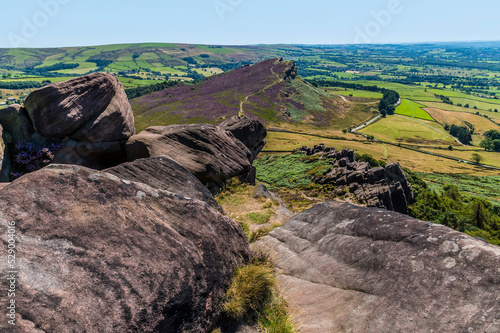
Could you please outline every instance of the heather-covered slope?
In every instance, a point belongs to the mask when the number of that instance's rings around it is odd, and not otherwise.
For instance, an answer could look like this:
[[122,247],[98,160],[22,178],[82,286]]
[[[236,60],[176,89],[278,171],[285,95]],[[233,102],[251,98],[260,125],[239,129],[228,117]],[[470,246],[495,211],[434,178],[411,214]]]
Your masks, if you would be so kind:
[[240,114],[259,120],[264,123],[285,122],[303,122],[310,123],[320,126],[327,126],[341,115],[342,111],[348,109],[348,103],[339,98],[334,98],[325,92],[306,83],[297,76],[297,69],[293,61],[285,61],[281,58],[275,58],[266,60],[252,66],[247,66],[216,76],[209,78],[194,86],[181,85],[156,93],[138,98],[131,101],[136,119],[136,126],[139,131],[149,126],[156,125],[167,125],[177,123],[216,123],[223,119]]

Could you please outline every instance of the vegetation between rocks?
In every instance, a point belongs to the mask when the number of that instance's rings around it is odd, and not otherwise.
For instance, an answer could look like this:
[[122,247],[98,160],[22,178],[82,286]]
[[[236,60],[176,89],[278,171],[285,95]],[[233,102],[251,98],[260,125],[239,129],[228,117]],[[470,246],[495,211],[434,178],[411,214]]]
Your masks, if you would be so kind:
[[460,190],[458,186],[454,184],[445,184],[439,189],[431,188],[416,174],[408,170],[405,170],[409,181],[412,185],[416,198],[415,203],[410,206],[410,215],[416,218],[427,221],[442,224],[458,231],[466,233],[472,236],[482,238],[495,245],[500,245],[500,205],[496,204],[477,195],[468,194]]
[[275,275],[275,269],[269,257],[263,253],[253,254],[252,260],[246,265],[237,268],[227,293],[223,308],[223,320],[233,320],[239,322],[244,321],[250,323],[256,323],[264,332],[273,333],[292,333],[296,332],[289,313],[289,308],[287,303],[283,298],[280,293]]

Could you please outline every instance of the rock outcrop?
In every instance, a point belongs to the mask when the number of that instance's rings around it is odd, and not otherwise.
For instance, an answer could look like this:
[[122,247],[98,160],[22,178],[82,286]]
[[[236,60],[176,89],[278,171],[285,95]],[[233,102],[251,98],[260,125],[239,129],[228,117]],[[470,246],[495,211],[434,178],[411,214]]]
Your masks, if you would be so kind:
[[239,140],[251,151],[253,160],[255,159],[265,145],[266,143],[265,139],[267,135],[267,131],[264,125],[260,122],[251,118],[234,116],[224,121],[218,125],[221,128],[230,132]]
[[327,202],[318,205],[298,215],[256,243],[256,247],[270,252],[275,263],[283,274],[279,278],[285,297],[296,311],[296,319],[301,324],[300,331],[305,333],[342,332],[500,332],[500,248],[440,225],[419,221],[408,216],[375,208],[365,208],[337,202]]
[[332,169],[323,175],[315,178],[315,182],[322,185],[329,184],[334,185],[339,188],[347,188],[354,197],[356,201],[369,207],[382,207],[392,211],[396,211],[404,214],[408,214],[408,203],[414,200],[414,195],[411,187],[401,166],[397,163],[393,163],[389,164],[385,167],[380,167],[372,168],[368,162],[359,162],[355,161],[355,155],[353,150],[345,149],[339,152],[333,148],[322,145],[318,145],[312,148],[304,147],[295,151],[309,155],[319,155],[325,159],[330,159],[332,164]]
[[[265,138],[267,135],[267,130],[261,122],[250,118],[234,116],[224,121],[218,125],[221,128],[230,132],[250,150],[252,154],[252,161],[254,160],[266,144]],[[252,166],[249,172],[239,177],[240,180],[244,183],[255,185],[256,181],[256,169]]]
[[77,141],[96,142],[106,142],[126,140],[135,133],[133,113],[122,85],[117,78],[112,75],[103,73],[94,73],[89,75],[46,86],[33,91],[26,99],[24,105],[33,123],[35,130],[43,136],[49,138],[62,138],[69,137]]
[[80,165],[98,169],[102,169],[116,165],[126,161],[125,143],[128,138],[135,133],[134,120],[132,110],[123,87],[117,78],[112,75],[103,73],[94,73],[89,75],[46,86],[32,92],[26,99],[23,107],[15,105],[0,110],[0,123],[5,129],[3,137],[5,142],[11,149],[17,143],[22,141],[33,143],[41,147],[45,147],[55,142],[62,143],[63,148],[57,152],[54,159],[55,163]]
[[140,158],[163,156],[168,156],[184,167],[193,174],[213,193],[217,193],[228,179],[248,173],[251,168],[252,154],[242,142],[238,140],[229,132],[219,127],[211,125],[195,125],[183,125],[159,126],[151,127],[130,138],[126,147],[128,161],[133,161]]
[[0,110],[0,122],[5,132],[3,136],[7,144],[14,144],[19,141],[33,141],[32,138],[34,131],[31,121],[25,109],[18,104],[14,104]]
[[[17,242],[16,253],[16,327],[11,327],[4,318],[0,323],[0,331],[5,332],[209,332],[217,319],[222,301],[235,267],[249,256],[248,243],[241,228],[235,221],[223,216],[206,202],[186,197],[187,190],[174,193],[116,177],[111,174],[76,166],[52,165],[18,179],[0,191],[0,224],[2,248],[7,249],[8,222],[14,222]],[[12,268],[7,268],[7,260],[1,260],[0,272],[4,278]],[[132,167],[112,170],[117,174],[124,174]],[[150,180],[150,184],[160,187],[164,185],[158,180]],[[5,277],[1,282],[2,290],[8,290]],[[137,170],[142,161],[138,161],[133,167]],[[136,175],[137,179],[142,180],[143,175]],[[6,293],[1,300],[6,301]]]
[[132,162],[124,163],[102,171],[112,174],[122,179],[145,184],[151,187],[167,191],[198,200],[206,202],[212,207],[222,212],[222,209],[205,186],[185,168],[170,158],[165,156],[151,158],[139,159]]
[[12,164],[11,158],[7,147],[5,143],[5,140],[3,139],[4,135],[2,126],[0,124],[0,182],[8,182],[10,179],[10,175]]

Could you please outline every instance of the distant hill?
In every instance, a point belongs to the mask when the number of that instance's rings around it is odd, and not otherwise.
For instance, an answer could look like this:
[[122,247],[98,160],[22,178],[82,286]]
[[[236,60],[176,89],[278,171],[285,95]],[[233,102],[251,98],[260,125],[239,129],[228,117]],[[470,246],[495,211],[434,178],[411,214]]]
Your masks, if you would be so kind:
[[250,66],[245,66],[238,69],[208,78],[195,85],[181,85],[148,95],[133,99],[131,103],[135,116],[137,129],[141,130],[149,126],[185,123],[216,123],[225,118],[240,114],[259,120],[267,124],[283,122],[294,122],[307,123],[317,126],[332,126],[350,110],[350,105],[348,101],[340,97],[332,95],[307,83],[297,76],[297,69],[293,61],[285,61],[281,58],[272,58]]
[[[245,62],[257,62],[264,59],[286,53],[286,50],[301,49],[290,45],[280,47],[266,46],[233,46],[201,45],[158,43],[144,43],[140,44],[122,44],[98,46],[58,48],[40,48],[0,49],[0,69],[24,71],[31,68],[47,68],[51,71],[66,74],[83,74],[97,69],[115,72],[136,70],[148,68],[160,72],[173,72],[171,67],[193,65],[199,67],[204,65],[228,67],[227,64]],[[57,64],[57,67],[50,67]]]

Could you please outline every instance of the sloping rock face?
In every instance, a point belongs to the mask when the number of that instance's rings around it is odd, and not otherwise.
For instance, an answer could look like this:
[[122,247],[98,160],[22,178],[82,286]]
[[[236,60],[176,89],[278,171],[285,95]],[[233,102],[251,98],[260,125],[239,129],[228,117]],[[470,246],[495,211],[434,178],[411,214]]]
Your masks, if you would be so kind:
[[[53,165],[22,177],[0,191],[0,224],[2,248],[7,249],[8,222],[14,222],[17,242],[16,252],[16,327],[9,326],[5,316],[0,323],[0,332],[209,332],[217,319],[221,303],[235,267],[249,256],[248,243],[241,228],[235,221],[225,217],[204,202],[177,194],[119,178],[110,174],[76,166]],[[6,258],[0,262],[0,273],[5,277],[9,269]],[[8,290],[5,278],[0,282],[2,290]],[[1,299],[3,306],[8,301],[3,293]]]
[[168,157],[164,156],[150,158],[140,159],[111,168],[102,171],[112,174],[122,179],[145,184],[151,187],[167,191],[198,200],[206,202],[212,207],[222,212],[222,209],[205,186],[185,168]]
[[31,93],[26,99],[24,105],[34,125],[35,130],[43,136],[50,138],[60,138],[69,137],[77,141],[96,142],[107,142],[125,140],[135,133],[133,113],[122,85],[117,78],[112,75],[103,73],[94,73],[89,75],[46,86]]
[[346,149],[339,152],[333,148],[322,145],[318,145],[312,148],[303,147],[295,151],[303,153],[309,156],[314,155],[321,155],[321,158],[330,159],[333,166],[331,170],[321,177],[315,177],[314,181],[319,184],[330,184],[340,187],[346,187],[359,203],[372,207],[379,207],[405,214],[408,214],[408,203],[414,200],[414,195],[411,187],[401,166],[397,163],[388,164],[385,168],[381,167],[371,168],[369,163],[365,162],[356,162],[354,151]]
[[128,140],[126,148],[128,161],[133,161],[140,158],[163,156],[168,156],[184,167],[193,174],[213,193],[217,193],[228,179],[248,173],[251,169],[252,155],[248,148],[230,133],[217,126],[193,124],[195,125],[183,125],[159,126],[151,127],[132,137]]
[[[221,128],[230,132],[250,150],[252,154],[252,163],[256,158],[257,156],[266,144],[265,138],[267,135],[267,131],[264,125],[260,122],[251,118],[235,116],[224,121],[218,125]],[[249,172],[239,177],[242,182],[255,185],[256,181],[256,169],[252,166]]]
[[256,243],[256,247],[269,251],[276,265],[283,272],[280,283],[286,298],[297,311],[297,321],[301,323],[301,332],[468,332],[500,332],[500,248],[481,241],[443,226],[419,221],[405,215],[380,209],[358,207],[345,203],[327,202],[318,205],[298,215]]
[[251,118],[234,116],[224,121],[218,125],[221,128],[230,132],[239,140],[251,151],[254,160],[266,143],[265,139],[267,135],[267,131],[263,124],[260,122]]

